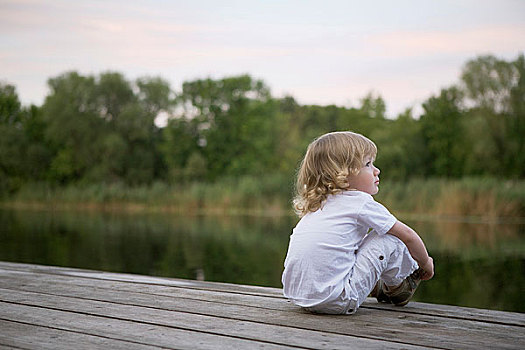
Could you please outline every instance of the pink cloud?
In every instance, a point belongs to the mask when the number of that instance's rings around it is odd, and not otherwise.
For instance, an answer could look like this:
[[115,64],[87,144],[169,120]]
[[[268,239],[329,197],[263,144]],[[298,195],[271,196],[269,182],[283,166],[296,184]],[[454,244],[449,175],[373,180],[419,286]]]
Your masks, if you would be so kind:
[[520,26],[512,26],[484,27],[459,31],[424,31],[420,32],[410,31],[398,31],[387,33],[371,35],[367,37],[368,46],[372,47],[372,51],[380,55],[386,55],[394,57],[404,57],[419,56],[441,54],[453,54],[458,53],[463,54],[497,52],[505,51],[516,52],[517,48],[525,48],[525,25]]

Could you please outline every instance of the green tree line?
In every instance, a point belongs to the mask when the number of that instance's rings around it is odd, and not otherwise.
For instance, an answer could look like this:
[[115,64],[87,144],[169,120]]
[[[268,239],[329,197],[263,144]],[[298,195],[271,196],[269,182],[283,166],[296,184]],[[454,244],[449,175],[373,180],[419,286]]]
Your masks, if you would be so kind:
[[[507,61],[490,55],[477,57],[465,63],[458,83],[444,89],[424,102],[422,115],[414,116],[410,108],[393,119],[385,117],[385,103],[381,96],[367,94],[357,107],[299,105],[292,96],[274,98],[265,82],[246,75],[184,82],[180,91],[173,90],[167,81],[159,77],[144,77],[131,82],[118,72],[107,72],[94,76],[83,76],[76,72],[68,72],[48,80],[50,91],[41,106],[22,106],[15,87],[7,83],[0,83],[0,194],[7,195],[14,193],[25,184],[36,181],[57,185],[100,183],[120,183],[131,186],[148,184],[159,181],[168,183],[213,182],[225,178],[276,176],[291,179],[309,142],[323,133],[336,130],[351,130],[364,134],[376,142],[379,148],[377,163],[387,178],[403,181],[413,178],[432,177],[460,178],[466,176],[486,176],[521,180],[525,173],[525,58],[521,53],[515,60]],[[155,122],[160,115],[167,119],[167,124],[160,126]]]

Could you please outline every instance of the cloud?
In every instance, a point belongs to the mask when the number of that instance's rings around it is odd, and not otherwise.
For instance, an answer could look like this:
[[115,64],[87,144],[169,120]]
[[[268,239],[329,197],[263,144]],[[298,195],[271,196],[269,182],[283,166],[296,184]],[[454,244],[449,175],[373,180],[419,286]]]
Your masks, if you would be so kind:
[[516,52],[517,48],[525,49],[525,25],[516,25],[512,26],[502,26],[480,27],[472,29],[452,31],[399,31],[387,33],[376,34],[368,36],[367,41],[372,48],[373,53],[395,57],[410,57],[430,55],[459,54],[465,54],[495,52]]

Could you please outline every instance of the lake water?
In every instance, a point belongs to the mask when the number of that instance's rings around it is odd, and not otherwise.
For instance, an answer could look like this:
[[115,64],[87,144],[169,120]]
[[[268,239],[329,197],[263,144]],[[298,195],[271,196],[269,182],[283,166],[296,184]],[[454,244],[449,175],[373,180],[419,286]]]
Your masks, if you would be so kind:
[[[290,232],[298,219],[294,217],[236,216],[227,217],[209,216],[179,216],[171,214],[151,214],[62,211],[37,211],[0,209],[0,260],[162,276],[277,287],[281,287],[280,280]],[[525,223],[496,224],[474,223],[465,220],[445,221],[420,221],[404,220],[421,234],[435,262],[437,272],[431,281],[422,283],[416,293],[415,300],[426,302],[502,310],[525,312]]]

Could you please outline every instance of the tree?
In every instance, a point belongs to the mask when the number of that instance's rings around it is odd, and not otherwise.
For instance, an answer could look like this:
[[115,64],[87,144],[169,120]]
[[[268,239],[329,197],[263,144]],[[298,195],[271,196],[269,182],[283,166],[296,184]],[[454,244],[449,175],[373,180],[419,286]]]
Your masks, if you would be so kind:
[[179,102],[184,109],[183,117],[196,126],[192,129],[198,134],[195,138],[208,167],[208,179],[212,180],[222,176],[236,176],[258,171],[264,167],[272,154],[273,146],[272,136],[273,120],[277,107],[270,99],[269,91],[262,81],[254,80],[250,76],[244,75],[218,80],[206,79],[184,83],[182,92],[179,97]]
[[42,110],[43,117],[46,124],[45,136],[52,146],[54,157],[51,163],[50,175],[53,180],[63,183],[83,177],[88,169],[98,164],[101,151],[99,148],[102,143],[97,141],[107,133],[104,121],[99,115],[99,110],[96,95],[96,85],[94,77],[84,77],[75,72],[69,72],[48,80],[51,92],[46,98]]
[[385,119],[386,105],[383,99],[379,94],[375,96],[373,92],[369,92],[365,97],[361,99],[361,105],[360,110],[366,113],[370,118],[376,118]]
[[23,176],[23,168],[22,164],[24,136],[21,126],[21,105],[14,86],[6,84],[0,84],[0,133],[2,136],[0,139],[0,195],[15,190],[19,185]]
[[517,79],[515,68],[507,62],[490,55],[485,56],[481,56],[473,60],[469,60],[465,65],[462,71],[461,78],[466,95],[474,104],[478,108],[488,109],[497,113],[508,112],[509,110],[510,91],[515,84]]
[[143,105],[144,110],[149,114],[156,117],[160,113],[169,111],[174,103],[175,97],[168,82],[160,77],[144,77],[136,80],[136,84],[139,90],[138,93],[138,99]]
[[427,175],[451,177],[460,177],[463,173],[465,156],[464,151],[465,147],[463,135],[463,121],[464,115],[460,106],[462,99],[462,94],[460,90],[454,87],[446,89],[442,89],[439,96],[430,97],[423,105],[424,113],[420,119],[423,138],[427,153],[426,157],[428,166]]
[[20,122],[21,103],[20,103],[16,89],[13,85],[0,83],[0,124],[5,125],[15,125]]
[[15,191],[24,182],[31,180],[44,180],[50,160],[50,151],[44,140],[44,125],[37,107],[22,108],[14,86],[7,84],[0,84],[0,135],[3,135],[0,139],[0,194]]
[[[206,160],[202,154],[202,148],[199,140],[200,136],[198,130],[198,123],[194,120],[190,120],[183,116],[169,120],[167,125],[162,131],[163,138],[159,148],[168,170],[168,180],[172,182],[179,182],[188,180],[186,176],[187,172],[184,170],[188,165],[188,160],[192,154],[195,158],[200,152],[204,164]],[[204,174],[207,170],[203,169]]]
[[517,77],[516,82],[510,92],[510,112],[506,119],[507,121],[509,155],[507,159],[510,168],[508,173],[512,176],[521,178],[525,177],[525,91],[525,58],[522,53],[514,63],[515,71]]
[[413,118],[411,109],[407,109],[394,120],[384,119],[383,126],[377,127],[371,131],[370,136],[374,141],[378,148],[378,154],[376,163],[383,173],[385,179],[402,180],[425,175],[429,173],[424,162],[425,152],[425,146],[421,130],[421,122]]
[[525,115],[523,106],[525,98],[524,75],[525,71],[523,54],[511,63],[492,56],[482,56],[468,62],[464,66],[462,74],[463,90],[468,98],[467,102],[472,106],[469,112],[468,127],[473,134],[473,161],[470,162],[475,172],[483,171],[493,175],[501,175],[509,177],[520,177],[525,175],[525,159],[524,152],[525,148],[523,137],[525,130]]
[[161,147],[163,139],[163,134],[161,128],[156,125],[157,120],[160,116],[167,117],[172,114],[172,110],[176,104],[176,95],[172,90],[169,83],[165,80],[159,77],[146,77],[137,79],[136,84],[138,88],[138,99],[144,111],[152,118],[153,122],[150,126],[151,136],[150,144],[154,150],[154,177],[163,179],[166,176],[167,166],[162,155]]
[[123,181],[132,184],[149,183],[162,172],[163,166],[158,150],[161,138],[161,134],[154,120],[160,112],[170,109],[171,88],[159,78],[143,78],[138,80],[135,86],[124,78],[120,73],[108,72],[101,74],[98,78],[91,76],[84,77],[75,72],[70,72],[49,80],[51,91],[43,106],[43,115],[47,125],[45,134],[52,144],[55,156],[51,164],[51,178],[62,183],[74,181],[103,182]]

